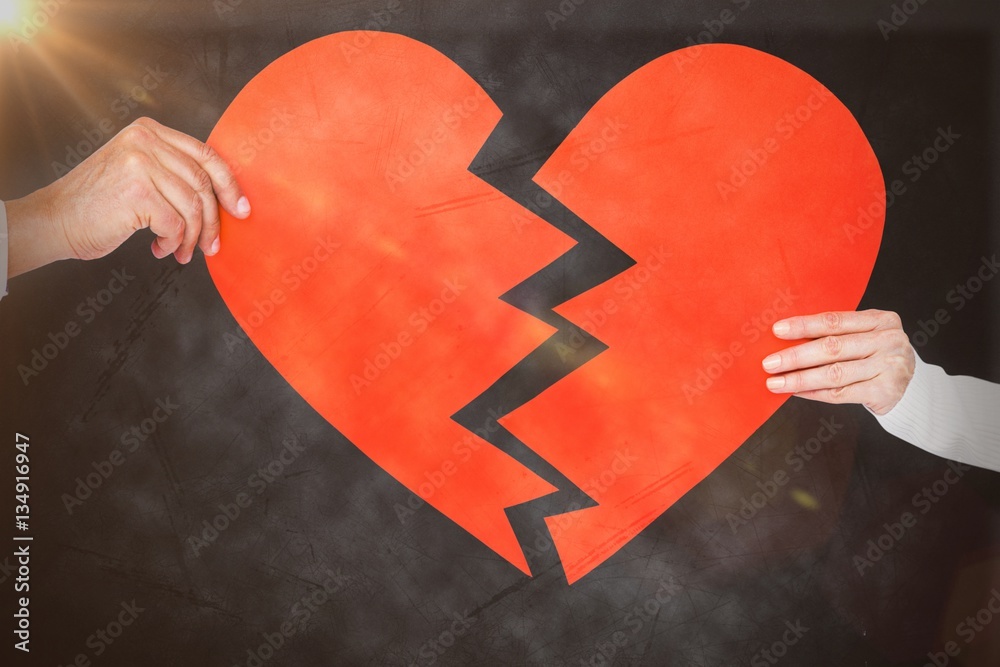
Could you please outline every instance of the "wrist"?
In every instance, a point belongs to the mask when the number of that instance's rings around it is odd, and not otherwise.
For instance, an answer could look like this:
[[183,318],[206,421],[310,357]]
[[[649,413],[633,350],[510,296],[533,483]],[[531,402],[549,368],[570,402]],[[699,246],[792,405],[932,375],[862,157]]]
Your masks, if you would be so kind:
[[9,260],[8,265],[8,279],[53,262],[76,257],[64,229],[55,212],[51,200],[50,186],[19,199],[7,202]]
[[918,370],[922,363],[914,349],[906,361],[902,370],[895,382],[894,393],[895,401],[884,410],[870,410],[878,417],[885,417],[893,413],[911,394],[921,392],[920,388],[914,386],[920,384],[918,377]]

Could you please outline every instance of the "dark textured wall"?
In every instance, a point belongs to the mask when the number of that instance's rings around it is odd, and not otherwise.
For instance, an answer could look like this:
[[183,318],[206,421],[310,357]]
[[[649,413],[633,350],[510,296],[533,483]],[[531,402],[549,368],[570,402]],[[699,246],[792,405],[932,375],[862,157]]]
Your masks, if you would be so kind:
[[[142,234],[106,260],[51,266],[14,281],[0,308],[1,515],[12,516],[14,432],[30,434],[32,462],[32,653],[3,664],[70,665],[80,653],[94,665],[255,665],[254,652],[288,620],[302,627],[264,665],[762,665],[791,624],[808,629],[780,660],[787,665],[921,665],[952,640],[961,651],[948,665],[996,665],[1000,659],[1000,619],[966,641],[958,626],[1000,588],[1000,486],[994,473],[970,471],[924,514],[912,497],[943,477],[947,463],[886,435],[863,409],[790,402],[714,473],[603,566],[572,588],[550,564],[529,580],[428,506],[401,521],[395,508],[411,495],[316,415],[244,338],[215,290],[201,258],[185,268],[151,258]],[[566,21],[549,22],[560,2],[401,2],[385,29],[413,36],[444,52],[489,89],[508,119],[496,145],[491,181],[514,193],[601,95],[644,62],[684,45],[727,7],[748,5],[719,39],[763,49],[804,69],[832,89],[856,115],[874,147],[888,181],[903,177],[904,164],[950,126],[962,139],[889,210],[885,239],[864,306],[897,310],[910,334],[947,303],[948,291],[974,274],[982,256],[1000,252],[1000,122],[998,12],[995,0],[930,0],[886,41],[875,23],[894,11],[889,0],[565,1]],[[26,45],[0,44],[0,198],[13,198],[51,181],[70,150],[108,119],[117,130],[144,113],[203,139],[240,88],[274,58],[317,36],[366,26],[389,2],[242,1],[126,2],[68,0],[41,34]],[[1000,381],[1000,281],[987,287],[919,350],[923,357],[954,372]],[[71,321],[83,329],[39,376],[24,384],[17,369]],[[791,475],[790,484],[745,526],[726,519],[779,469]],[[880,560],[860,574],[853,560],[908,510],[919,519]],[[189,540],[242,492],[253,501],[215,540],[195,553]],[[0,548],[0,629],[8,651],[14,602],[11,545]],[[90,497],[68,510],[63,497],[118,450],[125,459]],[[785,455],[818,434],[824,419],[841,425],[835,438],[799,469]],[[118,270],[135,277],[100,313],[79,307],[106,287]],[[144,441],[121,438],[156,410],[158,400],[178,406]],[[143,611],[110,645],[92,634],[115,620],[132,601]],[[290,437],[303,451],[269,483],[255,471],[276,459]],[[157,84],[130,109],[127,96],[150,69],[158,71]]]

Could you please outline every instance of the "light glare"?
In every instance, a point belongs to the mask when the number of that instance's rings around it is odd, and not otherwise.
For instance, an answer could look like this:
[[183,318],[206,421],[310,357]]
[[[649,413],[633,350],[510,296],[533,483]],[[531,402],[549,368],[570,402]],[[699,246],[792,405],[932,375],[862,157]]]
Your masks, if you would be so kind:
[[0,29],[7,31],[16,27],[23,13],[25,2],[22,0],[0,0]]

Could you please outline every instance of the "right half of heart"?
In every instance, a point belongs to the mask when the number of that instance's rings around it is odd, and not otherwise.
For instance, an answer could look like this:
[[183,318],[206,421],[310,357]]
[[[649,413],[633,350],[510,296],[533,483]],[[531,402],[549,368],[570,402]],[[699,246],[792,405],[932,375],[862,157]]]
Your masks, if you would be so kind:
[[762,359],[788,346],[771,335],[770,324],[783,317],[857,308],[866,288],[880,245],[885,213],[885,187],[878,161],[860,126],[846,106],[812,76],[777,57],[736,45],[709,45],[674,52],[649,63],[618,84],[594,106],[534,178],[637,262],[631,269],[556,309],[605,343],[609,349],[503,420],[504,425],[591,496],[598,505],[547,520],[569,582],[576,581],[615,553],[739,448],[787,399],[766,391]]

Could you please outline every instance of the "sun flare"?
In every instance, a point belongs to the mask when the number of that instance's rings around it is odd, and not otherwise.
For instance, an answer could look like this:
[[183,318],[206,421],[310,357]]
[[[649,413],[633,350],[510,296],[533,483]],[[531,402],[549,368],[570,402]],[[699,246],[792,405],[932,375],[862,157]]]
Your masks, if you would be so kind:
[[0,32],[5,33],[17,28],[27,9],[28,2],[25,0],[0,0]]

